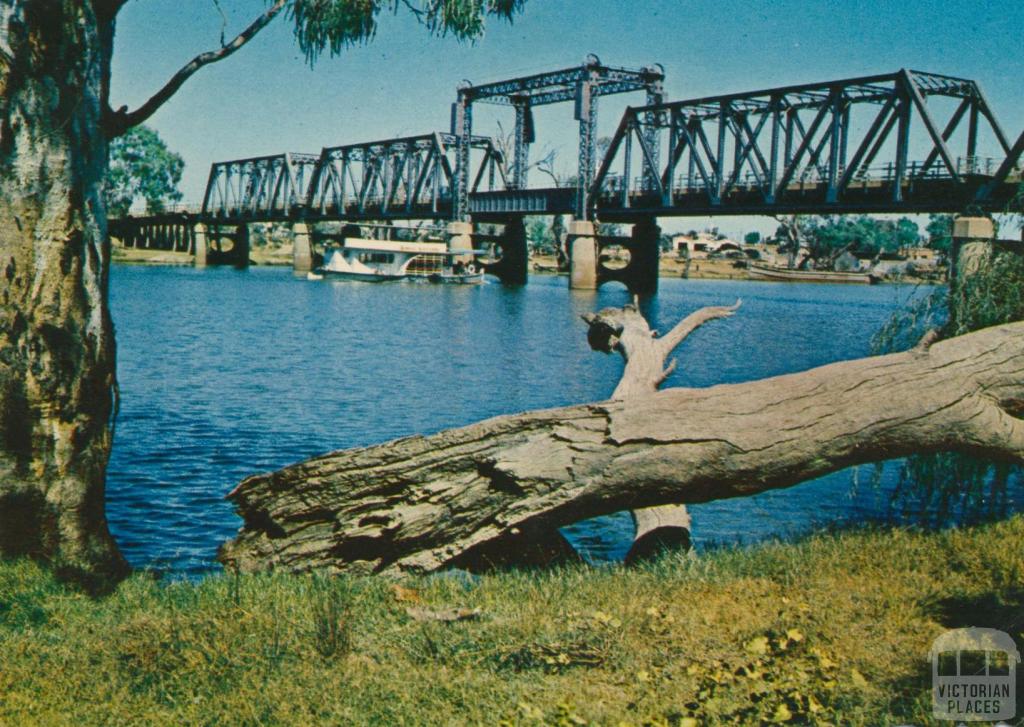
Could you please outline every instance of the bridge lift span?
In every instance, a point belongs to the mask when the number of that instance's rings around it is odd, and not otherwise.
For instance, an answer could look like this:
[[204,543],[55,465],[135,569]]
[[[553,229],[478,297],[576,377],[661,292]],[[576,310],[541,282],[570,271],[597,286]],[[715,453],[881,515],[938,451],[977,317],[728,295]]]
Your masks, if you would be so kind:
[[[589,208],[588,195],[596,164],[597,120],[599,96],[641,91],[646,92],[647,104],[657,104],[663,100],[664,71],[659,65],[636,70],[606,66],[592,53],[582,66],[475,86],[465,82],[458,88],[458,97],[452,108],[452,130],[459,140],[459,160],[455,193],[454,218],[467,221],[471,210],[466,140],[471,138],[473,104],[479,102],[512,106],[515,110],[511,189],[519,193],[526,188],[529,148],[535,139],[532,109],[539,106],[572,101],[575,109],[574,117],[579,123],[579,149],[576,194],[574,212],[578,218],[585,219]],[[521,194],[508,193],[508,211],[518,212],[517,206],[529,206],[530,201]]]

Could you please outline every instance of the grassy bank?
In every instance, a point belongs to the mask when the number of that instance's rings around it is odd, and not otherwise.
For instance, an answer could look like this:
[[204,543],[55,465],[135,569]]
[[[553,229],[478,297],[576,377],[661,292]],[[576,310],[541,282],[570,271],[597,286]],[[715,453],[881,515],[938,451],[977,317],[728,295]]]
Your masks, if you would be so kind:
[[[98,600],[62,588],[37,566],[25,561],[0,564],[0,721],[4,724],[621,724],[682,725],[767,722],[854,724],[930,724],[928,650],[931,640],[949,626],[980,625],[1009,629],[1020,643],[1024,629],[1024,517],[996,525],[927,535],[902,531],[855,532],[694,557],[673,555],[637,570],[577,567],[545,573],[507,573],[477,579],[442,577],[402,581],[275,576],[213,577],[198,583],[160,584],[141,573],[109,596]],[[431,619],[450,609],[480,609],[474,618],[449,623]]]
[[[639,570],[576,568],[541,574],[507,574],[472,580],[447,577],[391,583],[379,579],[329,580],[303,577],[215,578],[200,584],[162,586],[140,575],[100,602],[66,591],[29,563],[0,564],[0,724],[678,724],[930,724],[928,645],[945,628],[974,624],[1002,628],[1024,642],[1024,520],[1018,518],[996,526],[927,536],[899,531],[849,533],[692,558],[675,556]],[[471,617],[451,624],[438,621],[451,610]]]

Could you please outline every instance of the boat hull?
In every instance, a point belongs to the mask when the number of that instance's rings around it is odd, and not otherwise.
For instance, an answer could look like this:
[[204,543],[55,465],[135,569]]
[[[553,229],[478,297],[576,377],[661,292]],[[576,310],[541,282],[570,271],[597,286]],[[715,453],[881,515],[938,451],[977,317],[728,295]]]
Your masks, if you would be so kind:
[[405,280],[408,276],[401,274],[391,274],[369,273],[345,271],[338,271],[325,268],[320,268],[316,270],[316,274],[329,279],[377,283]]
[[793,270],[781,268],[772,268],[750,265],[747,270],[750,277],[763,280],[783,282],[805,282],[861,284],[874,284],[878,282],[877,278],[867,273]]
[[326,278],[330,279],[377,283],[399,281],[416,282],[449,285],[478,285],[484,282],[484,272],[457,274],[402,274],[398,275],[388,274],[375,274],[345,271],[336,271],[324,268],[318,268],[313,275],[307,276],[311,279]]
[[426,281],[433,284],[456,285],[478,285],[484,282],[484,272],[478,272],[476,273],[463,273],[459,274],[453,273],[449,274],[441,273],[436,273],[425,276]]

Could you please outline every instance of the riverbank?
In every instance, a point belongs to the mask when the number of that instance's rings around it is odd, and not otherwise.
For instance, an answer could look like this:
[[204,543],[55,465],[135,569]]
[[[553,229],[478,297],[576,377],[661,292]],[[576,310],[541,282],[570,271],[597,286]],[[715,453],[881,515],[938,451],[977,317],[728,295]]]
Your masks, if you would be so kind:
[[[673,256],[661,257],[659,264],[659,277],[724,280],[748,280],[753,279],[744,268],[737,268],[732,260],[724,259],[712,259],[692,261],[687,269],[686,261]],[[534,256],[530,258],[531,274],[551,274],[557,267],[556,259],[552,256]],[[621,266],[625,264],[624,260],[613,261],[609,265],[616,266]]]
[[[659,277],[719,280],[751,280],[758,279],[748,273],[746,269],[735,267],[734,261],[726,259],[711,259],[691,261],[687,268],[686,261],[673,257],[662,257],[659,266]],[[158,250],[123,248],[116,246],[112,249],[114,263],[162,265],[193,265],[193,257],[187,253]],[[290,244],[277,247],[253,247],[250,252],[250,263],[254,265],[292,266],[292,250]],[[535,256],[530,258],[530,274],[554,274],[557,266],[555,258],[551,256]],[[930,282],[926,280],[908,276],[900,280],[907,283]]]
[[0,563],[0,722],[14,724],[587,724],[674,725],[792,723],[871,725],[896,723],[931,724],[929,645],[946,628],[973,625],[1009,629],[1020,643],[1024,629],[1024,516],[997,524],[931,534],[892,530],[850,532],[693,556],[672,555],[639,569],[574,567],[549,572],[496,574],[475,579],[455,577],[411,578],[398,584],[381,578],[327,579],[302,576],[223,576],[163,585],[137,573],[109,597],[95,600],[57,585],[47,573],[27,561]]
[[[163,250],[126,248],[114,245],[112,249],[112,259],[114,263],[145,265],[169,265],[190,266],[194,264],[194,257],[189,253]],[[285,247],[253,247],[250,252],[250,263],[254,265],[292,266],[292,251],[291,246]]]

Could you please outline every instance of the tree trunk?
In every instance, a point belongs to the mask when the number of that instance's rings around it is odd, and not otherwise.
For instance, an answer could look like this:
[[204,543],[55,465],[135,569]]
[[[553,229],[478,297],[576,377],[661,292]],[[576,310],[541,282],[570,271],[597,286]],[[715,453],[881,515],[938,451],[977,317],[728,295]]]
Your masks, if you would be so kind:
[[245,522],[237,537],[222,548],[221,561],[243,570],[283,569],[388,572],[424,572],[451,566],[472,566],[481,549],[529,530],[543,532],[580,519],[633,508],[743,496],[799,483],[854,465],[922,452],[957,450],[999,459],[1024,461],[1024,322],[995,327],[902,353],[838,363],[796,374],[704,389],[675,389],[614,401],[500,417],[426,437],[411,437],[376,446],[337,452],[243,481],[230,495]]
[[0,86],[3,120],[0,129],[0,351],[0,471],[0,554],[45,557],[64,569],[98,576],[118,576],[126,566],[109,534],[104,513],[104,478],[110,447],[115,368],[113,329],[107,303],[109,252],[101,191],[108,147],[102,127],[109,78],[113,20],[102,16],[104,2],[75,0],[13,0],[0,9],[4,68]]
[[[738,300],[733,307],[710,307],[701,309],[683,319],[665,337],[657,338],[635,304],[621,309],[608,308],[596,314],[582,316],[588,324],[588,340],[592,348],[608,353],[619,352],[625,363],[623,374],[610,399],[617,400],[646,396],[655,393],[675,368],[675,359],[666,368],[666,359],[691,332],[708,321],[731,316],[741,304]],[[675,504],[631,511],[635,527],[634,540],[624,560],[629,564],[653,557],[665,549],[690,547],[691,519],[684,505]]]

